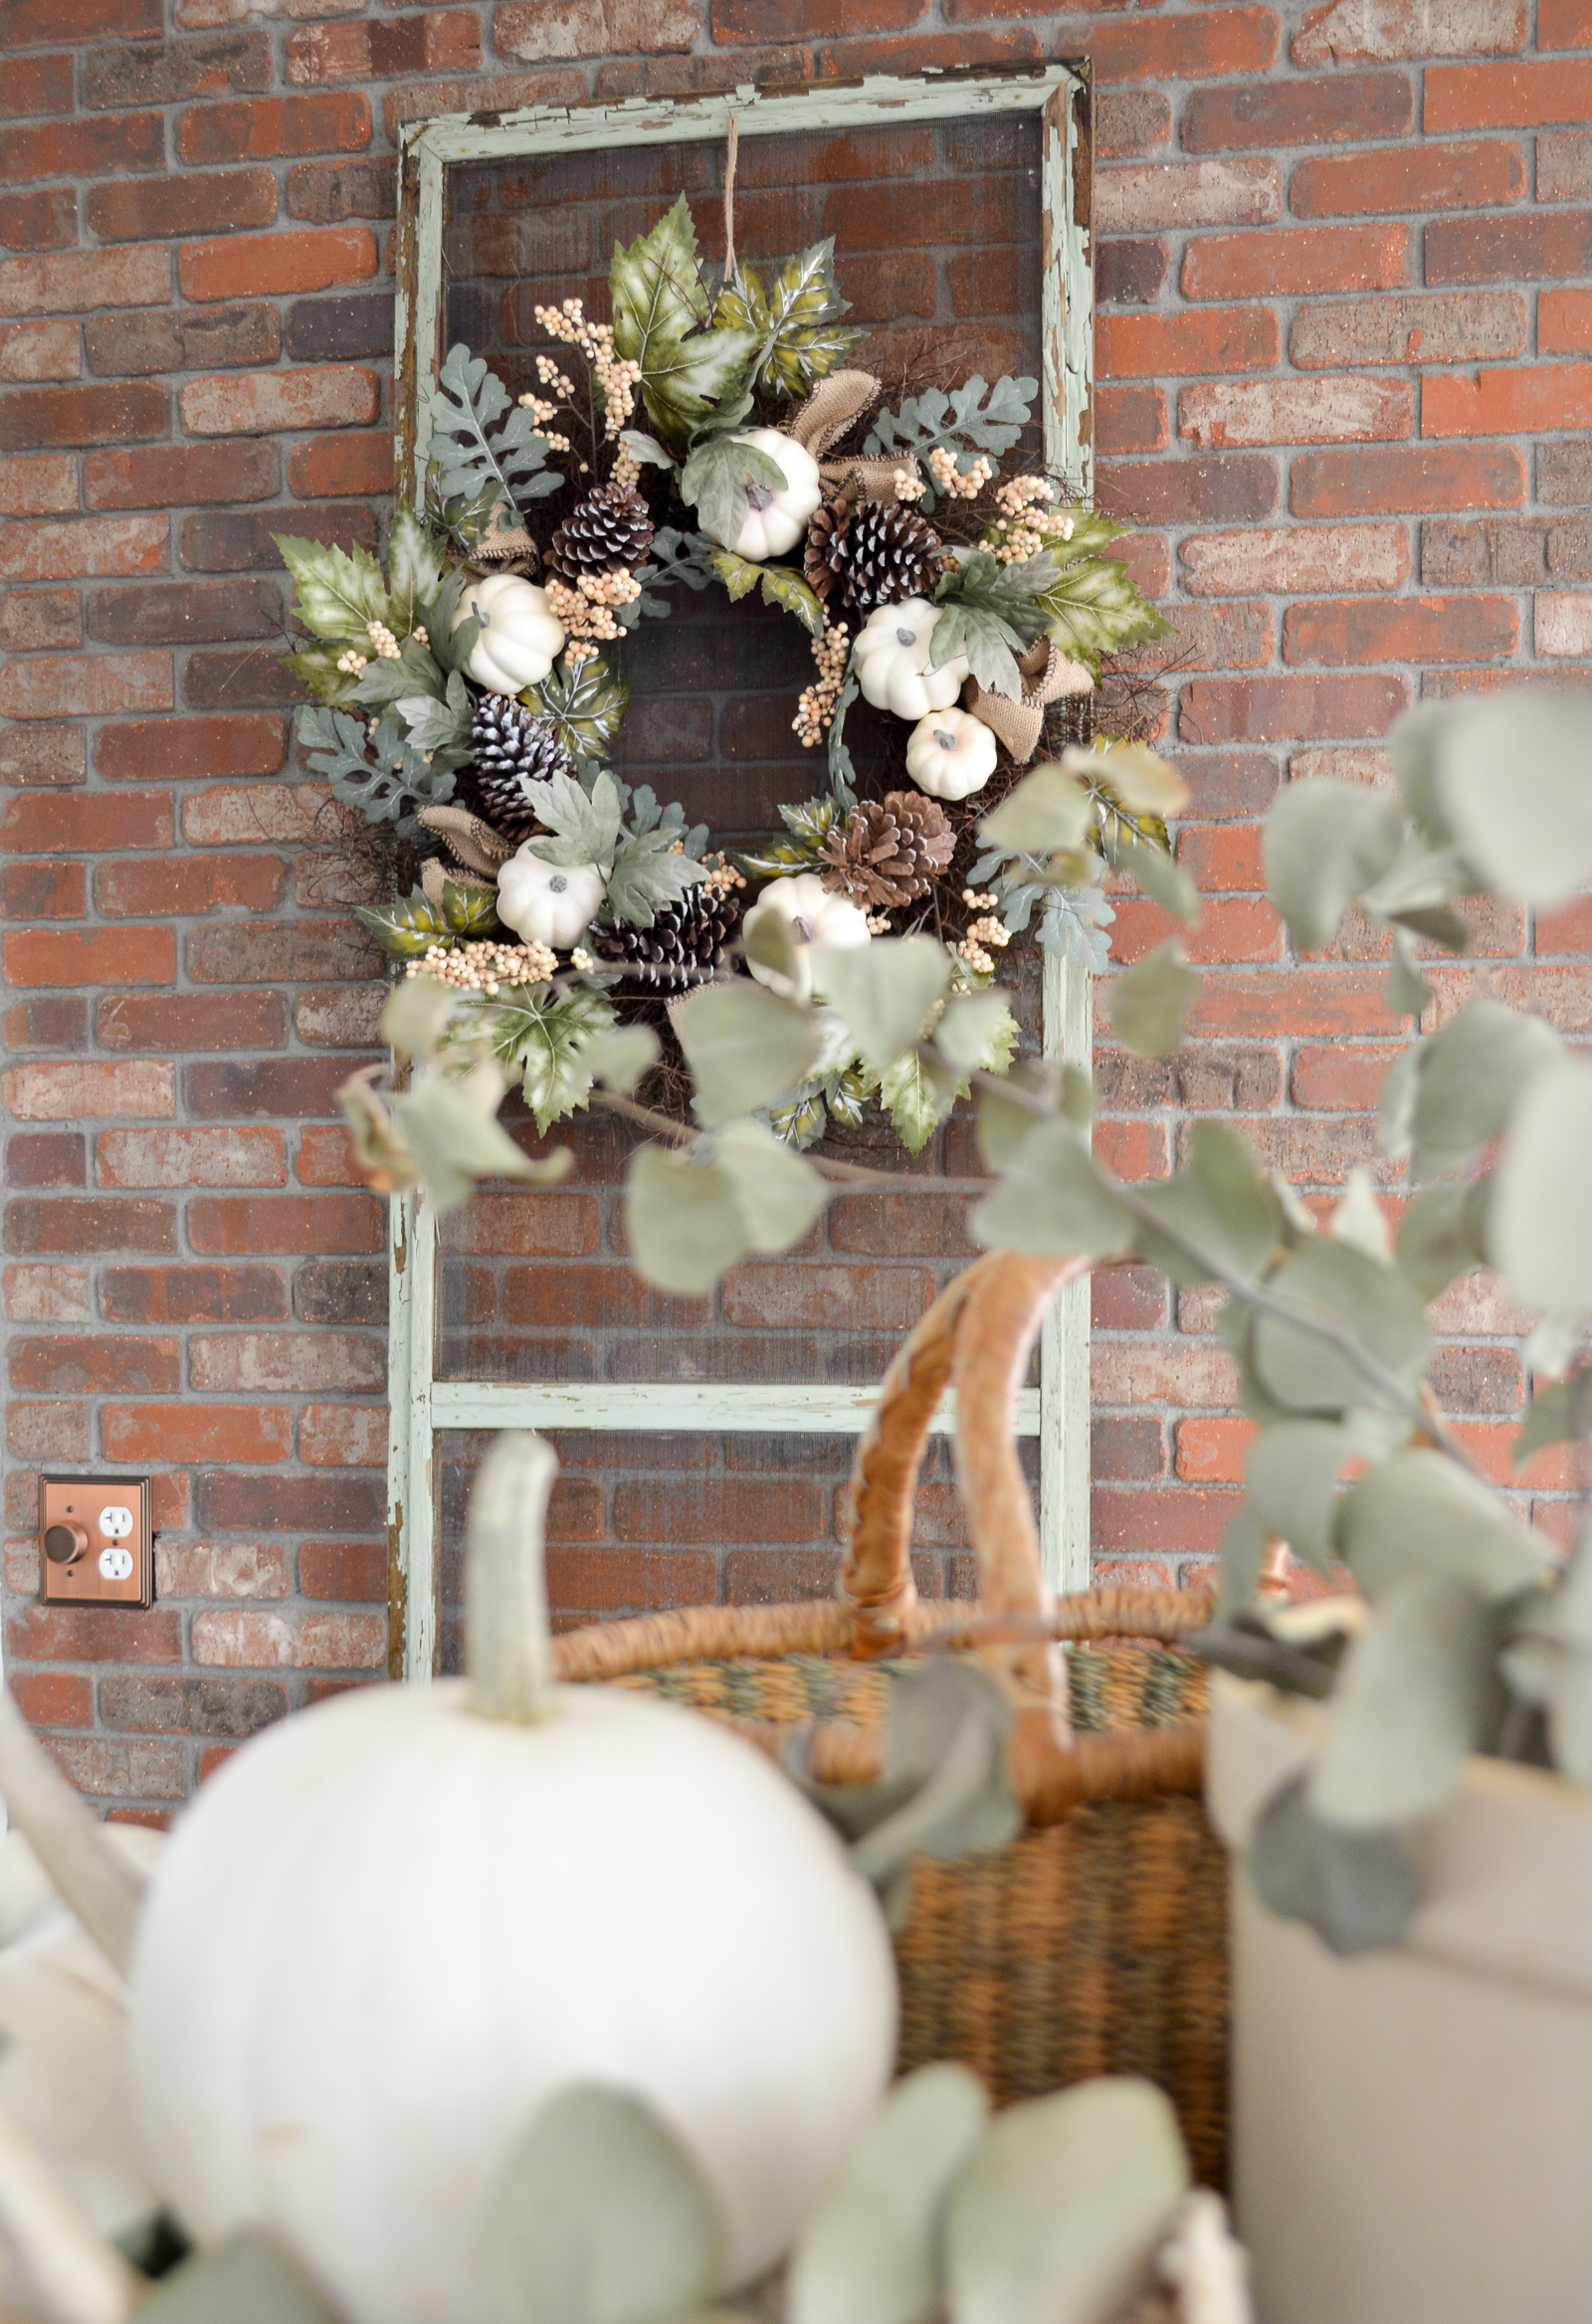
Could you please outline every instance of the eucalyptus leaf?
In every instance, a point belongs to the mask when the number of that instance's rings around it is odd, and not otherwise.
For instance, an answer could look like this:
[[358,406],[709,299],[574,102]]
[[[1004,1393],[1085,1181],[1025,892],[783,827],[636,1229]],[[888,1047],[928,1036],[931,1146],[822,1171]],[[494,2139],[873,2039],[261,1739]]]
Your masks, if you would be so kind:
[[1189,1139],[1189,1163],[1168,1182],[1141,1184],[1136,1191],[1139,1203],[1152,1214],[1153,1226],[1139,1225],[1138,1253],[1183,1286],[1229,1274],[1258,1272],[1269,1259],[1281,1237],[1281,1217],[1276,1197],[1246,1140],[1225,1122],[1197,1121]]
[[1128,829],[1124,823],[1119,822],[1108,840],[1107,854],[1114,871],[1129,874],[1147,895],[1186,925],[1195,926],[1201,917],[1201,903],[1197,887],[1187,871],[1158,845]]
[[1485,1262],[1486,1253],[1475,1241],[1473,1186],[1448,1182],[1418,1190],[1403,1209],[1394,1245],[1398,1266],[1425,1300],[1434,1300],[1461,1274]]
[[863,1057],[882,1071],[919,1037],[926,1019],[948,984],[951,968],[943,945],[928,936],[916,935],[849,947],[822,944],[814,947],[813,968],[815,982],[850,1030]]
[[1106,1005],[1114,1031],[1125,1046],[1141,1056],[1156,1058],[1173,1054],[1182,1045],[1188,1015],[1202,991],[1202,979],[1189,968],[1182,944],[1174,937],[1119,973],[1106,988]]
[[[1393,1376],[1411,1388],[1418,1382],[1430,1342],[1420,1300],[1400,1275],[1348,1247],[1320,1239],[1296,1249],[1272,1280],[1272,1291],[1315,1314],[1328,1329],[1348,1333]],[[1300,1325],[1264,1312],[1255,1318],[1252,1346],[1260,1386],[1281,1406],[1296,1411],[1329,1414],[1378,1401],[1374,1385],[1345,1352]]]
[[1417,968],[1411,944],[1402,930],[1395,930],[1392,957],[1384,987],[1384,1001],[1389,1015],[1420,1017],[1433,999],[1433,989]]
[[817,1064],[821,1043],[809,1016],[799,1006],[745,977],[706,986],[689,995],[674,1014],[674,1027],[692,1070],[696,1088],[695,1109],[704,1124],[713,1125],[747,1113],[793,1091]]
[[1405,1823],[1442,1807],[1459,1786],[1468,1756],[1493,1739],[1504,1704],[1495,1662],[1499,1640],[1496,1616],[1483,1592],[1463,1575],[1423,1565],[1408,1572],[1382,1595],[1373,1619],[1350,1645],[1340,1670],[1327,1739],[1311,1770],[1307,1798],[1317,1818],[1360,1832]]
[[1091,824],[1091,800],[1083,784],[1060,764],[1046,761],[1028,773],[992,813],[984,817],[979,827],[980,838],[989,846],[1008,853],[1041,856],[1082,846]]
[[1592,1314],[1592,1204],[1588,1200],[1588,1163],[1592,1153],[1592,1065],[1567,1057],[1535,1073],[1524,1086],[1510,1115],[1505,1146],[1494,1175],[1488,1220],[1489,1255],[1515,1295],[1532,1308],[1570,1315]]
[[1071,746],[1064,754],[1063,766],[1107,789],[1123,809],[1132,814],[1167,818],[1179,814],[1189,803],[1188,785],[1168,762],[1145,744],[1111,742],[1104,751],[1086,752]]
[[951,2192],[945,2223],[945,2264],[950,2324],[1108,2324],[1146,2283],[1154,2253],[1190,2184],[1189,2169],[1174,2113],[1165,2095],[1148,2082],[1129,2077],[1099,2077],[1044,2097],[1013,2104],[997,2116]]
[[445,1073],[432,1066],[421,1066],[409,1088],[393,1100],[392,1121],[415,1163],[439,1212],[446,1212],[465,1200],[482,1177],[502,1177],[533,1184],[554,1184],[566,1177],[573,1159],[565,1148],[538,1162],[527,1157],[495,1118],[503,1093],[503,1078],[495,1064],[486,1062],[464,1075]]
[[1323,778],[1288,785],[1278,797],[1267,820],[1263,840],[1263,869],[1268,892],[1296,947],[1308,952],[1330,944],[1349,904],[1386,872],[1396,856],[1404,824],[1397,801],[1374,791],[1336,780]]
[[1248,1870],[1259,1897],[1274,1914],[1307,1923],[1333,1954],[1347,1958],[1398,1943],[1423,1898],[1420,1878],[1398,1835],[1385,1831],[1350,1831],[1324,1821],[1313,1812],[1307,1796],[1307,1770],[1288,1779],[1264,1806],[1251,1832],[1247,1851]]
[[969,1223],[975,1238],[987,1248],[1012,1250],[1035,1256],[1082,1255],[1095,1259],[1122,1257],[1134,1246],[1135,1222],[1098,1173],[1076,1128],[1065,1119],[1040,1123],[1019,1143],[1007,1162],[999,1186],[971,1212]]
[[1370,1174],[1363,1166],[1356,1166],[1350,1171],[1343,1194],[1334,1207],[1328,1230],[1331,1240],[1358,1251],[1378,1264],[1388,1264],[1394,1257],[1393,1241]]
[[942,2063],[921,2067],[896,2085],[850,2152],[803,2225],[790,2259],[785,2286],[786,2324],[926,2324],[941,2306],[940,2214],[949,2190],[980,2139],[988,2113],[988,2099],[978,2078],[962,2065]]
[[622,1094],[630,1094],[659,1058],[660,1046],[656,1035],[645,1025],[618,1026],[598,1036],[586,1046],[585,1063],[593,1077]]
[[726,2236],[718,2199],[684,2143],[651,2106],[625,2090],[580,2084],[565,2089],[536,2116],[511,2154],[488,2211],[483,2239],[484,2269],[499,2312],[511,2324],[639,2324],[688,2312],[715,2291],[726,2258]]
[[759,1124],[737,1120],[725,1126],[705,1149],[687,1156],[645,1144],[632,1155],[626,1193],[626,1233],[639,1271],[656,1286],[679,1295],[699,1296],[709,1292],[724,1271],[748,1253],[786,1250],[805,1233],[824,1208],[828,1192],[820,1175]]
[[934,1032],[934,1043],[951,1066],[963,1074],[985,1065],[993,1041],[1012,1020],[1008,1004],[1002,993],[990,991],[971,994],[950,1000]]
[[1410,1126],[1415,1175],[1428,1178],[1465,1165],[1503,1129],[1517,1095],[1531,1076],[1564,1057],[1562,1042],[1544,1022],[1484,998],[1467,1003],[1440,1031],[1418,1044]]
[[1499,1500],[1483,1482],[1434,1450],[1403,1450],[1374,1466],[1345,1493],[1337,1536],[1340,1554],[1367,1595],[1377,1602],[1407,1573],[1423,1565],[1470,1580],[1492,1597],[1503,1599],[1540,1582],[1553,1565],[1547,1546],[1511,1518]]
[[1539,907],[1566,899],[1592,878],[1592,740],[1583,696],[1543,688],[1468,698],[1462,715],[1443,721],[1433,732],[1432,789],[1439,811],[1467,859],[1490,886]]
[[903,1874],[915,1854],[949,1861],[973,1851],[1003,1847],[1022,1830],[1023,1816],[1007,1767],[1013,1713],[1000,1686],[977,1665],[940,1655],[899,1679],[892,1689],[884,1743],[884,1782],[877,1788],[884,1815],[867,1817],[850,1853],[854,1868],[904,1908]]
[[1245,1465],[1249,1502],[1262,1528],[1285,1539],[1294,1553],[1321,1572],[1333,1562],[1338,1480],[1354,1450],[1353,1439],[1341,1428],[1326,1422],[1286,1422],[1263,1431],[1249,1449]]
[[409,1058],[434,1056],[444,1028],[453,1014],[459,997],[455,989],[432,977],[421,976],[404,979],[393,988],[382,1010],[380,1030],[391,1049]]

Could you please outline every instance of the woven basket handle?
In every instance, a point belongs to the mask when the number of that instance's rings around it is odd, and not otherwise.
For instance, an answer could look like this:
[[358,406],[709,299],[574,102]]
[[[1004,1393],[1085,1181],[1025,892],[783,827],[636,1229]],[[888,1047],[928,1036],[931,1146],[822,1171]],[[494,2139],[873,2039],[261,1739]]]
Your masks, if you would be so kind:
[[[1033,1259],[998,1252],[978,1260],[949,1285],[918,1323],[887,1372],[872,1420],[858,1448],[850,1488],[851,1520],[840,1591],[855,1620],[854,1651],[873,1657],[897,1648],[915,1596],[910,1559],[917,1473],[940,1397],[953,1380],[957,1391],[956,1473],[978,1563],[981,1602],[987,1612],[1012,1614],[1045,1613],[1050,1603],[1029,1494],[1014,1443],[1015,1403],[1045,1311],[1061,1287],[1089,1271],[1087,1259]],[[1053,1693],[1055,1670],[1048,1648],[1039,1647],[1032,1677],[1046,1694]]]

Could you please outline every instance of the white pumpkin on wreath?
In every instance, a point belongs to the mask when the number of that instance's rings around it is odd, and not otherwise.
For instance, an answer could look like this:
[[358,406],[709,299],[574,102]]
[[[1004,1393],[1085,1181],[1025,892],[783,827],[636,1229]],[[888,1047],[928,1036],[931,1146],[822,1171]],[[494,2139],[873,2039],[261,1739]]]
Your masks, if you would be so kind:
[[561,866],[545,861],[528,843],[498,870],[498,915],[526,943],[540,943],[555,951],[566,950],[577,942],[601,907],[606,891],[606,877],[598,865]]
[[[817,991],[811,956],[813,946],[860,947],[873,940],[865,913],[847,898],[827,888],[821,874],[804,873],[773,878],[762,890],[745,923],[749,932],[759,914],[778,915],[787,921],[795,945],[796,971],[792,981],[797,999],[806,1000]],[[747,963],[753,978],[772,987],[782,985],[776,973],[749,957]]]
[[922,598],[877,608],[859,634],[854,651],[854,667],[862,694],[872,704],[903,719],[919,720],[929,712],[953,705],[970,671],[965,657],[955,655],[937,669],[930,664],[931,641],[941,610]]
[[927,713],[913,729],[906,746],[906,771],[917,788],[938,799],[961,800],[985,787],[997,763],[997,740],[992,730],[972,713],[954,706]]
[[566,630],[552,610],[546,590],[516,575],[495,574],[466,585],[453,625],[455,631],[471,618],[481,621],[481,634],[465,665],[468,675],[488,692],[510,696],[546,678],[565,643]]
[[744,486],[748,510],[732,535],[703,522],[703,531],[737,556],[758,563],[784,554],[796,545],[823,496],[819,467],[813,456],[790,436],[775,428],[759,428],[737,433],[732,440],[770,458],[785,479],[782,490],[754,481]]

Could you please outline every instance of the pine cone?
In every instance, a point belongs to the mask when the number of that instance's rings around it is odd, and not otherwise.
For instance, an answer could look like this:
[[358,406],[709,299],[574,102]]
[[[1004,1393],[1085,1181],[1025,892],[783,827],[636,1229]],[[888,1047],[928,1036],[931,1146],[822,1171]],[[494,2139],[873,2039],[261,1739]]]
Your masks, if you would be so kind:
[[825,887],[845,894],[856,904],[877,909],[896,908],[927,893],[953,857],[956,837],[950,821],[939,803],[918,793],[892,792],[881,802],[862,802],[849,816],[844,826],[831,831],[823,852],[831,868],[822,874]]
[[533,716],[511,697],[486,693],[476,707],[472,732],[473,764],[461,773],[461,800],[505,839],[517,844],[539,828],[535,786],[556,774],[572,774],[573,762],[549,718]]
[[659,908],[650,929],[627,924],[597,928],[589,940],[597,956],[608,965],[619,969],[623,979],[660,991],[677,992],[708,981],[720,966],[739,925],[743,905],[737,892],[697,883],[673,904]]
[[645,500],[635,491],[608,484],[594,487],[554,532],[545,555],[545,569],[574,588],[583,576],[598,577],[634,569],[645,560],[655,529]]
[[817,509],[810,523],[804,560],[805,578],[826,604],[833,592],[840,605],[867,616],[881,606],[916,597],[932,598],[942,546],[939,536],[916,510],[904,504],[842,499]]

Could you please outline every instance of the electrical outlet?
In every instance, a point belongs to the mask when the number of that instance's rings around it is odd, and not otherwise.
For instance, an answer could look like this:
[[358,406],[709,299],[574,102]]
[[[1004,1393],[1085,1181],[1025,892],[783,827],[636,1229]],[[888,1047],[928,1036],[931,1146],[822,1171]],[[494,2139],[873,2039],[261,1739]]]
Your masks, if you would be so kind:
[[40,1488],[41,1597],[50,1604],[148,1606],[153,1598],[151,1482],[148,1477],[94,1477],[45,1475]]

